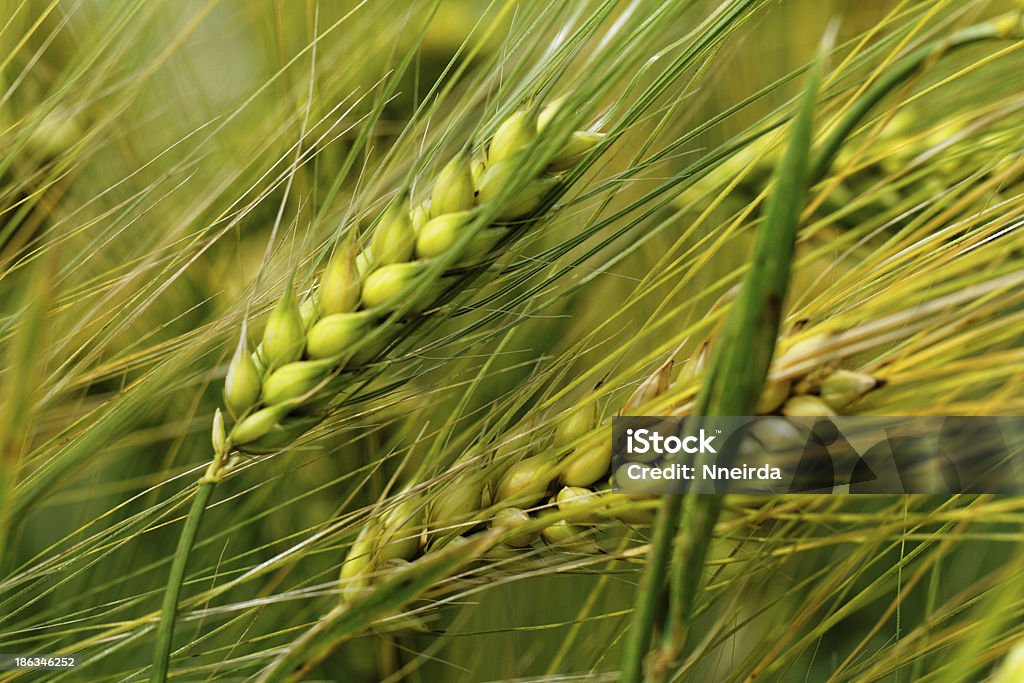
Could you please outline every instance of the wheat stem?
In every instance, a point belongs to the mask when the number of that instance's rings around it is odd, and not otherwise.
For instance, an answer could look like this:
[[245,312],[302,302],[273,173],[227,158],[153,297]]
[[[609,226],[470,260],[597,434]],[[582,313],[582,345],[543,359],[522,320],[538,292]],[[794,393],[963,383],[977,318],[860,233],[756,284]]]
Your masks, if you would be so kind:
[[[792,129],[790,141],[777,173],[777,183],[764,209],[765,219],[757,235],[751,267],[727,319],[693,410],[694,415],[747,415],[754,412],[772,360],[780,324],[782,304],[788,286],[798,224],[807,189],[807,176],[814,110],[821,74],[820,57],[812,70]],[[651,663],[651,677],[658,681],[668,673],[683,647],[695,595],[722,501],[719,495],[689,493],[683,507],[683,496],[670,494],[663,499],[637,605],[636,625],[628,643],[623,668],[623,681],[638,683],[643,675],[643,653],[647,651],[653,630],[655,604],[662,594],[667,557],[680,524],[684,529],[673,555],[669,608],[661,647]]]
[[217,481],[209,478],[205,478],[199,484],[185,521],[173,559],[162,603],[154,650],[152,681],[156,683],[163,683],[167,680],[174,628],[177,615],[178,602],[189,558],[199,527]]
[[622,683],[640,683],[643,679],[643,663],[653,634],[658,602],[663,595],[663,585],[669,560],[672,541],[683,500],[682,495],[664,495],[655,523],[655,533],[646,561],[645,568],[635,603],[634,614],[634,624],[627,637],[624,648],[621,679]]

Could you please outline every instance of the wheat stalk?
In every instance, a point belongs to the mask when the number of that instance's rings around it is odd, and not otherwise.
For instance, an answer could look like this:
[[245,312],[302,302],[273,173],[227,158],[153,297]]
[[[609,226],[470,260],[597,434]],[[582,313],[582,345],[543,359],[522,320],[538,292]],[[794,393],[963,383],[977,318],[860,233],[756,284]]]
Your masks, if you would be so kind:
[[[589,131],[573,131],[538,162],[530,156],[545,141],[551,149],[550,129],[564,107],[560,100],[543,107],[534,106],[514,113],[499,125],[486,146],[479,147],[475,160],[469,145],[446,165],[432,185],[430,196],[412,209],[407,191],[391,204],[374,226],[370,247],[360,250],[352,239],[339,243],[317,286],[300,305],[292,278],[268,317],[260,344],[250,352],[244,323],[224,383],[224,403],[234,422],[228,429],[222,410],[215,411],[211,439],[215,454],[202,479],[182,534],[164,599],[154,659],[154,681],[166,680],[175,612],[188,555],[213,488],[239,461],[238,453],[260,454],[285,447],[327,416],[332,401],[345,386],[332,385],[343,370],[365,365],[381,354],[400,333],[397,323],[404,317],[421,313],[442,296],[441,280],[447,268],[471,266],[492,255],[496,247],[536,223],[566,189],[566,173],[600,148],[604,135]],[[396,546],[385,559],[396,559],[406,554],[405,529],[416,522],[415,510],[400,508],[383,521]]]

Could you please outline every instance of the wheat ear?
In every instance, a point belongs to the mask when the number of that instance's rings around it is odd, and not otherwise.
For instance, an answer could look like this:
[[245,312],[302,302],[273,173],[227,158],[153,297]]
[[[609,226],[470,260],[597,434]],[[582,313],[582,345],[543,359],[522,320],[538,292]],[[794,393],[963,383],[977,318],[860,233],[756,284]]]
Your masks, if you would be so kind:
[[[224,405],[234,421],[232,425],[215,424],[214,444],[222,460],[231,450],[253,454],[266,453],[289,444],[323,418],[327,402],[338,393],[330,381],[343,370],[350,370],[372,361],[394,339],[394,328],[386,324],[397,315],[422,312],[434,303],[442,291],[437,282],[443,273],[433,266],[440,259],[455,267],[475,264],[491,255],[509,233],[534,224],[552,200],[565,191],[565,172],[578,164],[604,137],[589,131],[573,132],[540,172],[509,197],[508,187],[516,181],[529,148],[555,115],[558,102],[546,107],[516,112],[500,124],[486,148],[474,160],[469,146],[453,158],[438,174],[429,197],[413,208],[407,192],[391,204],[374,227],[369,247],[362,249],[350,238],[339,244],[313,292],[299,305],[291,280],[270,315],[258,347],[250,351],[244,324],[224,385]],[[477,226],[480,215],[494,216],[485,226]],[[216,476],[222,475],[227,463],[222,461]]]
[[[560,101],[518,112],[501,123],[486,147],[473,160],[468,146],[446,165],[432,185],[431,196],[413,208],[407,192],[390,205],[374,226],[371,242],[364,250],[348,237],[337,246],[314,291],[299,304],[291,277],[269,317],[259,344],[251,351],[244,322],[227,373],[224,389],[224,408],[233,421],[229,424],[220,408],[214,414],[211,438],[214,456],[201,479],[175,553],[163,601],[154,650],[152,681],[163,683],[167,678],[178,601],[190,551],[212,491],[237,461],[236,453],[262,454],[286,446],[325,418],[339,389],[332,381],[344,370],[363,365],[381,354],[398,335],[393,320],[423,312],[444,294],[439,282],[446,268],[469,265],[489,257],[504,239],[537,223],[549,206],[568,188],[568,171],[582,162],[605,137],[598,133],[577,130],[543,160],[530,157],[561,107]],[[399,543],[402,529],[416,520],[397,511],[385,518],[400,528],[388,539]],[[524,183],[522,168],[539,166],[541,170]],[[408,543],[395,548],[395,560],[405,553]]]
[[[343,602],[363,596],[390,562],[412,560],[425,553],[431,553],[484,526],[511,529],[505,540],[489,554],[506,560],[540,541],[554,549],[576,553],[603,553],[590,528],[612,520],[632,525],[650,524],[653,512],[645,502],[655,500],[655,495],[614,493],[612,488],[610,436],[594,400],[584,401],[543,430],[530,426],[513,430],[515,436],[488,448],[467,451],[451,466],[451,478],[424,503],[425,495],[410,486],[383,506],[384,512],[365,525],[342,565],[339,578]],[[782,339],[783,353],[776,363],[780,375],[765,387],[756,415],[827,416],[851,411],[851,405],[886,383],[877,377],[841,368],[824,335],[812,335],[794,343]],[[685,366],[673,382],[674,359],[670,358],[643,380],[621,405],[617,413],[638,415],[667,395],[681,405],[692,390],[692,379],[702,373],[710,341]],[[768,420],[751,436],[765,444],[777,436]],[[526,434],[530,445],[513,456],[503,452],[507,443],[520,443]],[[677,414],[689,414],[684,403]]]

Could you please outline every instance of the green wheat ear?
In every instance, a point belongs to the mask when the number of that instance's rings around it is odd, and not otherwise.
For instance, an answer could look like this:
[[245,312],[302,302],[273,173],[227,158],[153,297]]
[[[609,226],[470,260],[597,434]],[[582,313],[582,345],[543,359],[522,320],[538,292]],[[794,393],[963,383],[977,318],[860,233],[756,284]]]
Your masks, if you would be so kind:
[[[309,429],[322,415],[310,415],[309,407],[330,402],[329,380],[343,370],[370,362],[394,331],[382,329],[395,313],[416,314],[428,308],[440,296],[438,260],[457,265],[476,262],[488,256],[509,232],[508,221],[515,221],[518,229],[538,221],[540,208],[565,189],[561,174],[581,162],[604,138],[599,134],[579,131],[548,158],[544,169],[519,192],[508,196],[539,133],[537,112],[524,110],[514,113],[498,126],[484,157],[473,160],[467,146],[444,167],[433,184],[428,201],[411,208],[407,193],[391,204],[375,226],[369,248],[360,250],[351,239],[338,244],[312,295],[299,307],[291,280],[270,315],[259,348],[249,353],[244,328],[229,366],[224,389],[225,406],[235,422],[221,440],[219,452],[263,453],[282,447]],[[554,116],[558,106],[545,108],[545,125]],[[487,224],[471,230],[483,215],[494,216]],[[372,337],[377,343],[371,350],[365,340]]]
[[[368,521],[342,563],[339,580],[342,601],[351,601],[376,582],[374,577],[386,562],[397,559],[410,561],[439,549],[483,525],[522,530],[507,537],[496,550],[498,558],[511,559],[540,540],[551,549],[579,554],[599,554],[605,552],[595,540],[593,526],[616,521],[630,525],[648,525],[654,520],[646,505],[655,500],[656,495],[615,493],[609,486],[613,481],[608,425],[601,422],[596,402],[591,399],[559,416],[550,430],[550,449],[532,452],[503,468],[502,458],[496,456],[481,467],[465,472],[463,465],[480,454],[468,452],[457,458],[451,472],[453,476],[425,506],[412,502],[407,493],[398,494],[384,505],[395,505],[379,519]],[[756,414],[834,416],[885,383],[867,374],[836,368],[837,359],[829,358],[824,335],[815,335],[797,343],[780,340],[788,350],[775,365],[786,366],[796,361],[812,361],[811,368],[793,377],[767,385],[761,400],[773,406]],[[703,359],[699,354],[685,364],[674,383],[671,376],[676,365],[672,357],[648,375],[622,403],[617,414],[658,414],[651,405],[686,391],[693,376],[699,374]],[[762,444],[779,437],[777,420],[764,420],[755,436]],[[545,516],[553,509],[559,512],[558,519],[550,520]],[[792,432],[785,433],[783,443],[791,443]],[[549,442],[542,438],[533,440],[533,444]],[[710,340],[702,349],[715,345]]]

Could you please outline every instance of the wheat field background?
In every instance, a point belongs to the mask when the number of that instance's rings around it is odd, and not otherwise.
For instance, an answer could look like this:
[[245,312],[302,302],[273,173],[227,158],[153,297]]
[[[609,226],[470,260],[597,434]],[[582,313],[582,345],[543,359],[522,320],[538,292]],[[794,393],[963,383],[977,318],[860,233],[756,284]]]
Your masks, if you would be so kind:
[[[0,670],[0,680],[673,681],[1024,681],[1024,500],[1014,495],[728,496],[670,519],[671,503],[654,496],[614,497],[605,462],[583,484],[584,508],[559,503],[568,465],[604,440],[613,414],[684,415],[708,405],[721,348],[775,349],[773,369],[731,397],[764,413],[828,410],[851,415],[1021,415],[1024,403],[1024,8],[1010,1],[528,0],[6,0],[0,13],[0,653],[77,655],[75,670]],[[216,448],[222,406],[224,383],[240,338],[253,349],[290,285],[298,302],[323,301],[323,271],[349,246],[365,251],[396,197],[423,203],[460,150],[493,166],[502,122],[562,104],[522,157],[506,191],[487,208],[523,198],[534,175],[558,186],[471,262],[452,259],[402,292],[405,307],[375,319],[375,353],[339,366],[278,423],[295,427],[287,440],[264,449]],[[751,254],[764,248],[790,275],[777,329],[729,323],[760,285]],[[830,408],[821,384],[840,370],[870,383]],[[555,171],[552,162],[573,130],[594,134],[585,151]],[[755,237],[785,227],[796,231],[793,254]],[[512,529],[511,503],[526,521]],[[475,229],[496,230],[493,215]]]

